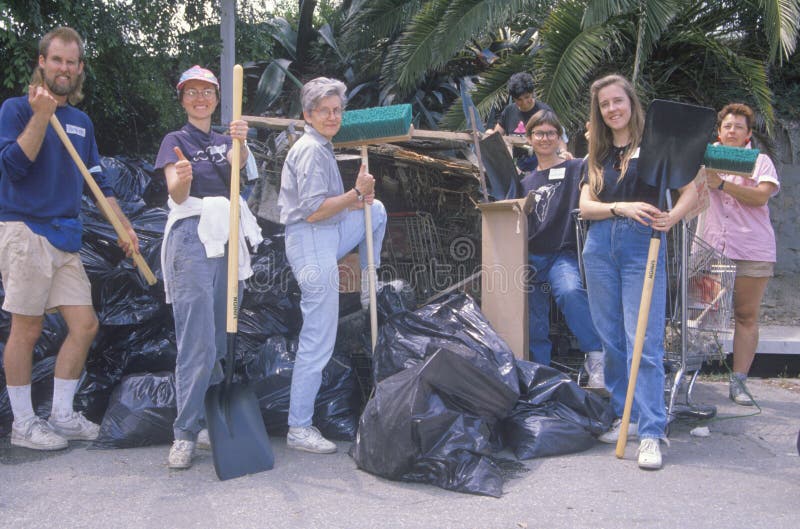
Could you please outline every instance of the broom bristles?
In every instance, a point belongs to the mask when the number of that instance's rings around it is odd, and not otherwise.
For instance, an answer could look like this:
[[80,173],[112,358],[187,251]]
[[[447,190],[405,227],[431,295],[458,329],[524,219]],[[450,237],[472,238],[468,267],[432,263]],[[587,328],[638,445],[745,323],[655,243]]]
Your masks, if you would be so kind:
[[356,145],[371,143],[380,143],[382,139],[390,138],[394,140],[410,138],[412,115],[411,105],[403,104],[346,111],[343,115],[341,128],[333,139],[333,143],[338,146],[345,144]]
[[748,176],[752,175],[759,153],[759,149],[752,149],[708,144],[704,158],[704,164],[706,168],[721,172],[735,174],[740,174]]

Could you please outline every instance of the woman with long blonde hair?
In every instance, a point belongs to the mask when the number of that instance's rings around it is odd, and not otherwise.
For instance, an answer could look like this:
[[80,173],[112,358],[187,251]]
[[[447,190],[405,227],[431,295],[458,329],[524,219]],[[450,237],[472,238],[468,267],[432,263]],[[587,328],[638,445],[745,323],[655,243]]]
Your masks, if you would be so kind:
[[[588,297],[593,322],[602,342],[605,355],[605,382],[615,414],[622,416],[627,391],[639,310],[652,229],[665,233],[692,208],[696,200],[696,192],[691,184],[679,189],[680,197],[671,211],[661,211],[658,207],[658,189],[644,182],[638,172],[639,149],[644,125],[644,112],[632,84],[620,75],[609,75],[594,82],[591,87],[591,103],[589,153],[587,160],[587,176],[581,189],[580,208],[582,216],[591,222],[583,251]],[[639,369],[628,435],[640,437],[638,464],[643,469],[659,469],[662,465],[660,440],[665,439],[666,417],[664,402],[664,343],[666,288],[664,261],[664,244],[661,244],[641,362]],[[617,443],[621,422],[617,420],[610,431],[599,437],[602,442]]]

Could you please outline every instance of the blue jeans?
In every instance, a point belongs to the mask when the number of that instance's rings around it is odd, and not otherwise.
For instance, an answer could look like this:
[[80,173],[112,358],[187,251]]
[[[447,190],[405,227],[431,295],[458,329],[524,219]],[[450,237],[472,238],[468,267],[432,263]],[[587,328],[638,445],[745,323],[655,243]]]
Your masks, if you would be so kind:
[[[286,255],[301,290],[301,310],[303,317],[291,386],[288,425],[292,427],[306,427],[312,424],[315,400],[321,384],[322,372],[332,355],[337,333],[339,306],[339,289],[338,260],[358,245],[361,269],[367,269],[364,211],[352,210],[341,222],[330,224],[310,223],[303,221],[286,226]],[[376,269],[380,263],[380,255],[387,219],[384,205],[377,200],[372,203],[373,252]]]
[[[611,395],[611,402],[617,417],[622,416],[627,389],[647,258],[651,237],[651,229],[627,218],[618,218],[591,222],[583,252],[589,303],[594,323],[604,347],[605,357],[605,384]],[[641,361],[638,373],[630,422],[638,423],[639,438],[664,438],[667,417],[664,402],[664,341],[666,292],[665,243],[662,235]]]
[[533,361],[545,365],[550,365],[552,344],[549,338],[550,324],[549,318],[550,306],[550,295],[553,296],[559,309],[565,317],[568,327],[578,340],[579,346],[583,353],[602,350],[602,345],[592,322],[586,291],[583,287],[576,254],[572,251],[567,250],[561,252],[545,254],[529,254],[529,262],[535,274],[532,281],[529,296],[530,354]]
[[[226,353],[227,267],[227,255],[215,258],[207,258],[204,247],[196,233],[200,217],[190,217],[176,222],[166,239],[166,266],[171,268],[169,289],[171,293],[177,345],[177,356],[175,372],[177,415],[173,427],[175,439],[194,441],[205,424],[204,396],[209,386],[221,382],[224,376],[219,361]],[[239,282],[239,299],[243,291],[243,282]]]

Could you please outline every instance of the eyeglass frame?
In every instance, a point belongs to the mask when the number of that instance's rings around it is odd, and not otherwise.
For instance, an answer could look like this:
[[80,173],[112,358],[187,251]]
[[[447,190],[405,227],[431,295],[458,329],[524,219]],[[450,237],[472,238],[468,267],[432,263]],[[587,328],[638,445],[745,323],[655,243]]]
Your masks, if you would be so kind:
[[213,96],[216,97],[217,93],[216,89],[212,88],[199,89],[193,88],[188,88],[183,91],[184,96],[188,97],[190,99],[195,99],[202,95],[204,99],[209,99]]
[[536,130],[531,132],[532,137],[538,140],[542,140],[546,138],[549,139],[554,139],[558,138],[559,134],[557,130],[548,130],[546,131]]
[[311,112],[318,112],[321,117],[325,119],[329,119],[332,116],[339,118],[341,117],[344,111],[343,107],[338,107],[333,109],[325,108],[326,109],[314,108]]

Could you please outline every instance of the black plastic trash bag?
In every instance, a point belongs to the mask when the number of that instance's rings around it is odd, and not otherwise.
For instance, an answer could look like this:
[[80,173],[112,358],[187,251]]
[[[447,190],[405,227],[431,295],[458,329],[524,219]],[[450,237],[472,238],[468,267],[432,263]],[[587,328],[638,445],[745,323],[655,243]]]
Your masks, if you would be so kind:
[[97,439],[92,443],[91,449],[129,448],[170,443],[173,439],[173,424],[177,414],[174,375],[167,372],[127,375],[113,391],[108,406],[102,421]]
[[351,449],[351,454],[359,468],[388,479],[430,483],[449,490],[500,497],[506,473],[492,458],[489,440],[491,428],[511,411],[519,393],[509,388],[499,373],[493,375],[476,365],[477,353],[471,358],[444,348],[432,347],[425,362],[387,378],[377,385],[374,398],[368,402],[360,420],[357,438]]
[[[258,399],[263,419],[270,435],[286,435],[288,428],[288,414],[291,382],[297,347],[296,339],[287,340],[284,336],[272,336],[265,341],[259,349],[241,352],[237,346],[237,380],[250,382]],[[335,348],[333,356],[323,370],[321,386],[316,399],[313,422],[325,436],[333,439],[352,441],[355,437],[361,403],[357,380],[349,357]]]
[[526,459],[572,453],[586,450],[595,444],[595,437],[608,430],[614,418],[613,410],[606,400],[582,388],[567,375],[551,367],[525,361],[517,360],[516,365],[521,387],[521,395],[511,414],[503,422],[502,432],[505,445],[520,459]]
[[494,330],[470,296],[460,293],[454,293],[438,303],[431,304],[412,312],[400,312],[388,318],[381,328],[373,357],[373,369],[375,380],[380,381],[407,368],[420,364],[426,358],[429,345],[455,348],[459,346],[478,353],[478,357],[486,370],[498,374],[509,388],[517,393],[519,384],[514,369],[514,356],[508,345]]
[[380,322],[384,322],[388,317],[398,313],[415,310],[417,303],[416,295],[410,284],[404,280],[395,280],[386,283],[380,288],[376,295],[378,316]]

